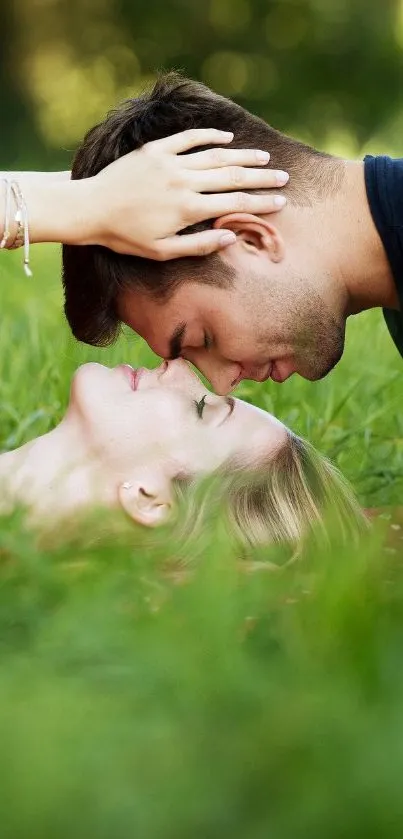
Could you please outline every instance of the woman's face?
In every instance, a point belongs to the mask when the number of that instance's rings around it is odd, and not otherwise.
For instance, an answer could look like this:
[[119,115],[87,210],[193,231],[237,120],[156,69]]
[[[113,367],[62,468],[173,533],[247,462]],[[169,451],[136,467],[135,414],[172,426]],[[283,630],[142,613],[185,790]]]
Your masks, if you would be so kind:
[[180,359],[164,363],[152,370],[141,368],[136,370],[125,364],[112,369],[98,364],[86,364],[79,368],[73,380],[70,408],[79,412],[91,446],[102,448],[109,460],[128,467],[143,462],[148,465],[156,461],[165,465],[169,473],[185,472],[189,474],[210,473],[230,457],[252,458],[255,452],[266,454],[276,449],[285,440],[286,428],[271,415],[241,400],[216,396],[207,389],[185,361]]
[[184,359],[167,362],[152,370],[141,368],[136,370],[125,364],[112,369],[96,364],[86,364],[79,368],[73,380],[68,417],[78,418],[89,450],[102,464],[106,471],[105,479],[117,483],[136,481],[139,475],[151,484],[168,486],[174,477],[210,474],[228,459],[234,457],[251,461],[263,456],[270,456],[285,440],[286,428],[271,415],[240,400],[218,396],[208,391]]

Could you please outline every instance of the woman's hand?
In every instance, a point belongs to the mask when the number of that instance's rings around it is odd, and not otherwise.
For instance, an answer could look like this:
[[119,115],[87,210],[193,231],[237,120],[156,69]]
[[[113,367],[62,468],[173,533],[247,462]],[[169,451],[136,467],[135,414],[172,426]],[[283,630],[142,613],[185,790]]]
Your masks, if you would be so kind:
[[[96,176],[81,180],[70,180],[69,173],[1,173],[3,177],[15,178],[21,186],[27,206],[31,242],[59,242],[78,245],[99,244],[119,252],[160,260],[193,255],[206,255],[235,242],[235,233],[224,229],[212,229],[189,235],[177,235],[179,231],[198,222],[236,212],[263,214],[278,211],[286,202],[285,197],[269,192],[265,194],[248,194],[247,190],[269,190],[286,185],[288,174],[266,168],[271,155],[263,151],[217,147],[184,155],[180,153],[205,145],[224,145],[231,142],[233,135],[213,129],[192,129],[147,144],[108,165]],[[4,207],[4,184],[0,184],[0,202]]]
[[98,243],[118,252],[133,254],[157,260],[164,260],[191,255],[205,255],[235,242],[235,235],[230,231],[213,229],[190,235],[176,235],[181,229],[206,219],[241,211],[256,214],[278,211],[286,202],[285,197],[273,194],[248,194],[242,190],[261,189],[267,190],[286,185],[289,175],[266,168],[269,158],[269,153],[255,150],[215,148],[185,155],[180,154],[197,146],[216,144],[221,145],[231,142],[234,135],[212,129],[196,129],[186,131],[147,144],[110,164],[95,177],[86,180],[90,198],[87,202],[87,220],[93,228],[87,232],[83,229],[84,243]]

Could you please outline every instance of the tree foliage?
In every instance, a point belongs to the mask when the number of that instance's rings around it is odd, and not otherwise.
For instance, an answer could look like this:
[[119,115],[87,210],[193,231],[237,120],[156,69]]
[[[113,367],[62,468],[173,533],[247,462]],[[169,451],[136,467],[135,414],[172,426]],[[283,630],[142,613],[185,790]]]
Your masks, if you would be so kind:
[[3,166],[57,164],[68,165],[70,153],[86,129],[120,99],[139,90],[161,69],[178,69],[211,85],[219,92],[232,97],[279,128],[327,147],[334,146],[338,137],[347,138],[351,151],[358,150],[374,136],[389,136],[400,115],[400,93],[403,77],[403,14],[401,0],[253,0],[135,0],[85,0],[19,0],[5,8],[2,15],[3,48],[0,52],[0,81],[2,89],[3,120],[0,144]]

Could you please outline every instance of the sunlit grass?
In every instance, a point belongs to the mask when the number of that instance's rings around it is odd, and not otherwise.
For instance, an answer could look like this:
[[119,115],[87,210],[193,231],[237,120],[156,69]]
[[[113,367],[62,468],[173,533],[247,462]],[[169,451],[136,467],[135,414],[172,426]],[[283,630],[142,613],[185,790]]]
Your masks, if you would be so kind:
[[[400,839],[403,832],[401,800],[403,707],[402,652],[403,625],[402,518],[384,519],[355,546],[345,546],[331,528],[328,542],[309,548],[302,560],[282,569],[282,551],[260,551],[258,573],[232,553],[218,520],[205,535],[198,562],[183,569],[176,560],[176,544],[127,532],[85,540],[68,532],[51,547],[25,531],[18,514],[3,522],[0,531],[0,806],[2,839],[33,836],[168,839],[195,837],[243,839],[328,839],[372,837]],[[395,507],[403,495],[403,421],[401,409],[401,361],[377,312],[350,323],[345,358],[327,380],[313,385],[295,377],[283,386],[244,384],[239,393],[272,411],[334,459],[353,484],[363,505]],[[38,249],[33,253],[34,280],[25,280],[17,253],[0,260],[1,329],[0,336],[0,448],[7,449],[48,430],[60,419],[67,404],[70,375],[82,361],[149,363],[154,357],[139,341],[125,334],[115,348],[100,351],[75,344],[62,321],[57,249]],[[264,570],[267,559],[280,565],[278,571]]]

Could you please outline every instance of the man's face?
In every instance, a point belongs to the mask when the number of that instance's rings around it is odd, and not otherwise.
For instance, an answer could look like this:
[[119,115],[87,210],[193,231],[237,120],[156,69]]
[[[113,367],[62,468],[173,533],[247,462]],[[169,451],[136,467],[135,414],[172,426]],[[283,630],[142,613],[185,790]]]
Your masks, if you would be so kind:
[[239,237],[237,243],[220,256],[234,270],[234,279],[230,287],[186,281],[179,286],[168,300],[162,304],[146,294],[130,289],[123,290],[118,301],[118,313],[122,320],[145,339],[156,354],[166,359],[180,356],[190,361],[204,374],[218,394],[227,394],[243,379],[284,381],[295,372],[310,380],[320,379],[328,373],[341,357],[344,344],[344,319],[332,312],[316,290],[317,284],[311,283],[297,272],[287,256],[273,259],[273,251],[259,244],[252,234],[250,239]]

